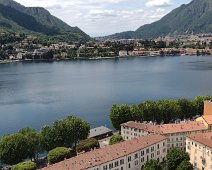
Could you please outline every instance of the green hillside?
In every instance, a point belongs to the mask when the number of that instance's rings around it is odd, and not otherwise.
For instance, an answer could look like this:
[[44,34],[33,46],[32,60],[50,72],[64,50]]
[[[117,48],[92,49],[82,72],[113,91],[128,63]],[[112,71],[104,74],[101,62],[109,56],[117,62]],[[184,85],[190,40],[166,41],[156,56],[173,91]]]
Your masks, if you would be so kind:
[[59,19],[51,15],[46,9],[38,7],[25,7],[19,4],[12,0],[0,0],[0,29],[4,31],[18,32],[22,33],[26,33],[45,36],[51,36],[51,38],[63,41],[87,41],[91,38],[87,35],[77,27],[72,27],[68,25]]
[[140,38],[147,39],[156,38],[160,36],[165,36],[171,34],[178,34],[199,33],[212,33],[212,0],[193,0],[192,2],[186,5],[183,5],[178,8],[175,9],[171,12],[158,21],[151,24],[149,24],[142,26],[135,31],[125,32],[120,33],[109,36],[107,38],[121,39],[122,38]]

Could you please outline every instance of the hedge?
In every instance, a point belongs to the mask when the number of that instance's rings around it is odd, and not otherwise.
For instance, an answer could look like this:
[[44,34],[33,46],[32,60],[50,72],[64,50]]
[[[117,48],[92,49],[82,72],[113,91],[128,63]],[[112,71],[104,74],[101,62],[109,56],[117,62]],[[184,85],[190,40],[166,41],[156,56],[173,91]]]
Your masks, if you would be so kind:
[[100,146],[98,140],[97,140],[93,138],[88,138],[90,139],[87,139],[80,141],[76,148],[78,153],[85,151],[86,152],[90,151],[92,149],[101,147]]
[[23,162],[12,166],[12,170],[36,170],[36,163],[29,161],[27,162]]
[[67,158],[70,152],[69,148],[63,147],[58,147],[54,149],[50,151],[49,150],[48,157],[48,162],[49,164],[53,164],[64,160],[66,158]]

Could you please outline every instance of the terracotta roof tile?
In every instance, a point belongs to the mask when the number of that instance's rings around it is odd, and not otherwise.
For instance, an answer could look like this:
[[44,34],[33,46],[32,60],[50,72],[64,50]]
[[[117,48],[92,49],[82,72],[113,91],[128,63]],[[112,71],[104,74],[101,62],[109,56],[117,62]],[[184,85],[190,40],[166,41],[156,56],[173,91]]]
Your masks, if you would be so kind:
[[152,145],[164,140],[168,138],[161,135],[149,135],[147,136],[138,138],[123,142],[113,145],[107,146],[104,148],[99,149],[91,151],[63,161],[53,165],[51,165],[45,168],[42,169],[45,170],[81,170],[97,166],[125,156],[135,152]]
[[212,148],[212,132],[208,132],[210,133],[201,133],[197,134],[189,135],[187,137],[195,141],[211,148]]
[[144,130],[152,133],[161,134],[169,134],[173,133],[188,132],[202,130],[207,130],[207,128],[204,124],[203,122],[198,122],[192,121],[184,122],[176,124],[167,124],[159,125],[147,124],[130,121],[131,122],[129,122],[122,124],[123,126],[140,129],[140,130]]
[[207,123],[211,125],[212,123],[212,115],[204,115],[202,116],[203,118]]

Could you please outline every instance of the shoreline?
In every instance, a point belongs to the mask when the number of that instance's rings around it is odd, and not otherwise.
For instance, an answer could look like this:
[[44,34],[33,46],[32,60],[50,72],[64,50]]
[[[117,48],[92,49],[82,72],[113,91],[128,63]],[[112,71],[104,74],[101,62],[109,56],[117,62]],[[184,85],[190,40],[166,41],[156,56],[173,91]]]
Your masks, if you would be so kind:
[[[0,60],[0,64],[8,64],[21,62],[26,63],[31,62],[29,63],[34,62],[54,62],[67,61],[88,60],[86,61],[95,60],[107,60],[112,59],[129,58],[143,58],[160,57],[168,57],[179,56],[177,57],[182,56],[199,56],[197,55],[163,55],[165,56],[157,55],[150,55],[148,56],[124,56],[108,57],[89,57],[91,58],[85,57],[70,58],[60,59],[55,59],[45,60],[47,59],[34,60],[28,59],[30,60]],[[212,55],[198,55],[201,56],[212,56]]]

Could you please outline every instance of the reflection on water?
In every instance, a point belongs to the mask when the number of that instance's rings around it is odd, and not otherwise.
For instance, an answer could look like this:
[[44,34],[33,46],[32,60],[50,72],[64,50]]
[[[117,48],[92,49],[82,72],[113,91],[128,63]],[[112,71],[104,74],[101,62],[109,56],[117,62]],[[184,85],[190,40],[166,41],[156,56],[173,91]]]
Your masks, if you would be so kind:
[[188,98],[192,98],[198,95],[210,95],[212,91],[212,57],[189,57],[184,56],[182,57],[161,57],[139,58],[126,58],[115,60],[81,61],[73,61],[49,63],[19,63],[0,65],[0,136],[6,133],[12,133],[23,127],[29,126],[38,129],[44,124],[51,123],[57,119],[63,118],[71,114],[73,114],[90,122],[92,126],[107,125],[111,127],[108,116],[112,104],[122,104],[120,103],[135,104],[146,100],[169,99],[180,98],[184,97]]

